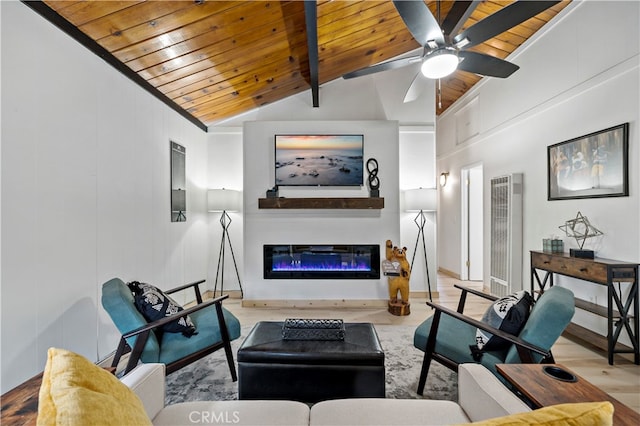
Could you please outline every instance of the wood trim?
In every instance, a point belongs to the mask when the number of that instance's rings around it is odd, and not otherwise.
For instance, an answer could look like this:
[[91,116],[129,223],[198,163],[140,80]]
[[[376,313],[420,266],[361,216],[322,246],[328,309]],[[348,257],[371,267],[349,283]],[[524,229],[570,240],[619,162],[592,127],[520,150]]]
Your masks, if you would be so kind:
[[135,83],[193,124],[204,132],[208,132],[208,126],[193,116],[172,100],[167,97],[160,91],[132,70],[99,44],[77,28],[42,1],[33,1],[21,0],[21,2],[38,14],[95,54]]
[[331,198],[327,197],[319,198],[290,198],[281,197],[277,198],[259,198],[258,209],[380,209],[384,208],[384,198],[372,197],[338,198]]
[[441,267],[438,268],[438,273],[460,280],[460,274],[454,272]]
[[[224,294],[229,296],[229,299],[242,299],[243,297],[242,292],[239,290],[228,290],[224,292]],[[212,290],[208,290],[203,293],[203,299],[211,299],[215,297],[214,291]],[[219,291],[215,293],[218,293],[218,297],[222,295]]]
[[[410,302],[412,298],[413,299],[428,299],[429,297],[429,292],[427,291],[410,291]],[[435,299],[439,298],[439,292],[437,291],[431,291],[431,296],[434,300]]]
[[[345,300],[341,299],[337,300],[326,299],[316,300],[287,300],[277,299],[259,300],[243,299],[241,303],[241,307],[254,308],[356,308],[368,309],[377,308],[387,308],[389,300],[385,299],[359,299]],[[410,292],[410,299],[428,299],[428,291],[420,291],[418,292]],[[432,298],[436,299],[439,298],[439,292],[432,291]]]
[[331,300],[324,299],[314,300],[281,300],[277,299],[259,300],[260,299],[250,300],[244,299],[242,302],[242,307],[257,308],[362,308],[366,309],[377,308],[387,309],[388,303],[388,299],[358,300],[345,300],[341,299]]

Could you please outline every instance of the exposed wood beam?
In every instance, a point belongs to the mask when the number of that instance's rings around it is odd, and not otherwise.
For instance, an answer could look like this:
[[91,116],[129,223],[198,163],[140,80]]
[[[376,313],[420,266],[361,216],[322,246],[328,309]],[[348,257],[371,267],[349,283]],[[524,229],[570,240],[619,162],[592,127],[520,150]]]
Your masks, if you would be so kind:
[[305,0],[305,15],[307,38],[310,75],[310,82],[312,94],[313,107],[319,107],[319,81],[318,72],[319,64],[317,24],[317,7],[316,0]]
[[449,12],[443,22],[441,26],[444,33],[447,36],[453,37],[460,31],[464,24],[478,5],[479,1],[458,1],[460,0],[454,2]]

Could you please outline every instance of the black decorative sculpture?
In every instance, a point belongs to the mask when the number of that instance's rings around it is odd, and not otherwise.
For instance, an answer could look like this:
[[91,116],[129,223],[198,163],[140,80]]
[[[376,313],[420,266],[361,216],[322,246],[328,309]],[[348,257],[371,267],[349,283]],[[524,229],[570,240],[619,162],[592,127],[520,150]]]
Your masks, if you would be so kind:
[[267,199],[268,198],[278,198],[278,187],[276,184],[272,189],[268,189],[266,192]]
[[379,193],[380,181],[377,175],[378,173],[378,161],[374,158],[368,159],[366,164],[367,170],[369,174],[368,179],[368,184],[370,192],[370,197],[379,197]]

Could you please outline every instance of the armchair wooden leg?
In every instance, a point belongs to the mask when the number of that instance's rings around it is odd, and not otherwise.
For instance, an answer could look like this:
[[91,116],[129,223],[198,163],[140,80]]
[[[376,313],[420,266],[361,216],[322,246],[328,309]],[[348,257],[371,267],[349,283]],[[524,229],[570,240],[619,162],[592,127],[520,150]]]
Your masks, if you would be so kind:
[[432,321],[430,332],[428,337],[424,356],[419,380],[417,392],[419,395],[423,395],[424,390],[432,356],[435,347],[437,332],[441,315],[441,311],[436,310]]
[[131,351],[131,349],[124,338],[121,337],[120,341],[112,361],[111,367],[116,369],[118,365],[122,356],[127,353]]
[[151,331],[152,330],[148,329],[138,335],[136,339],[136,342],[133,347],[128,361],[125,369],[124,374],[128,373],[137,365],[139,361]]
[[429,369],[431,360],[431,355],[429,352],[425,352],[422,365],[418,386],[417,392],[419,395],[423,395],[424,390]]
[[216,304],[216,311],[220,328],[221,335],[226,356],[233,382],[237,382],[237,375],[232,351],[230,342],[230,338],[224,317],[221,304]]

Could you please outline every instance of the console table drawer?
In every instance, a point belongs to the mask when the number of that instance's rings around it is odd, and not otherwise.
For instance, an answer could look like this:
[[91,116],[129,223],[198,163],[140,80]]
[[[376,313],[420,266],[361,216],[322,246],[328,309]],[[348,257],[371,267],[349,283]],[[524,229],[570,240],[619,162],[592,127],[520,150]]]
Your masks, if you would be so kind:
[[557,273],[604,284],[607,284],[607,265],[595,262],[587,259],[583,260],[577,258],[573,258],[568,261],[562,257],[543,254],[535,254],[532,258],[532,267],[546,270]]

